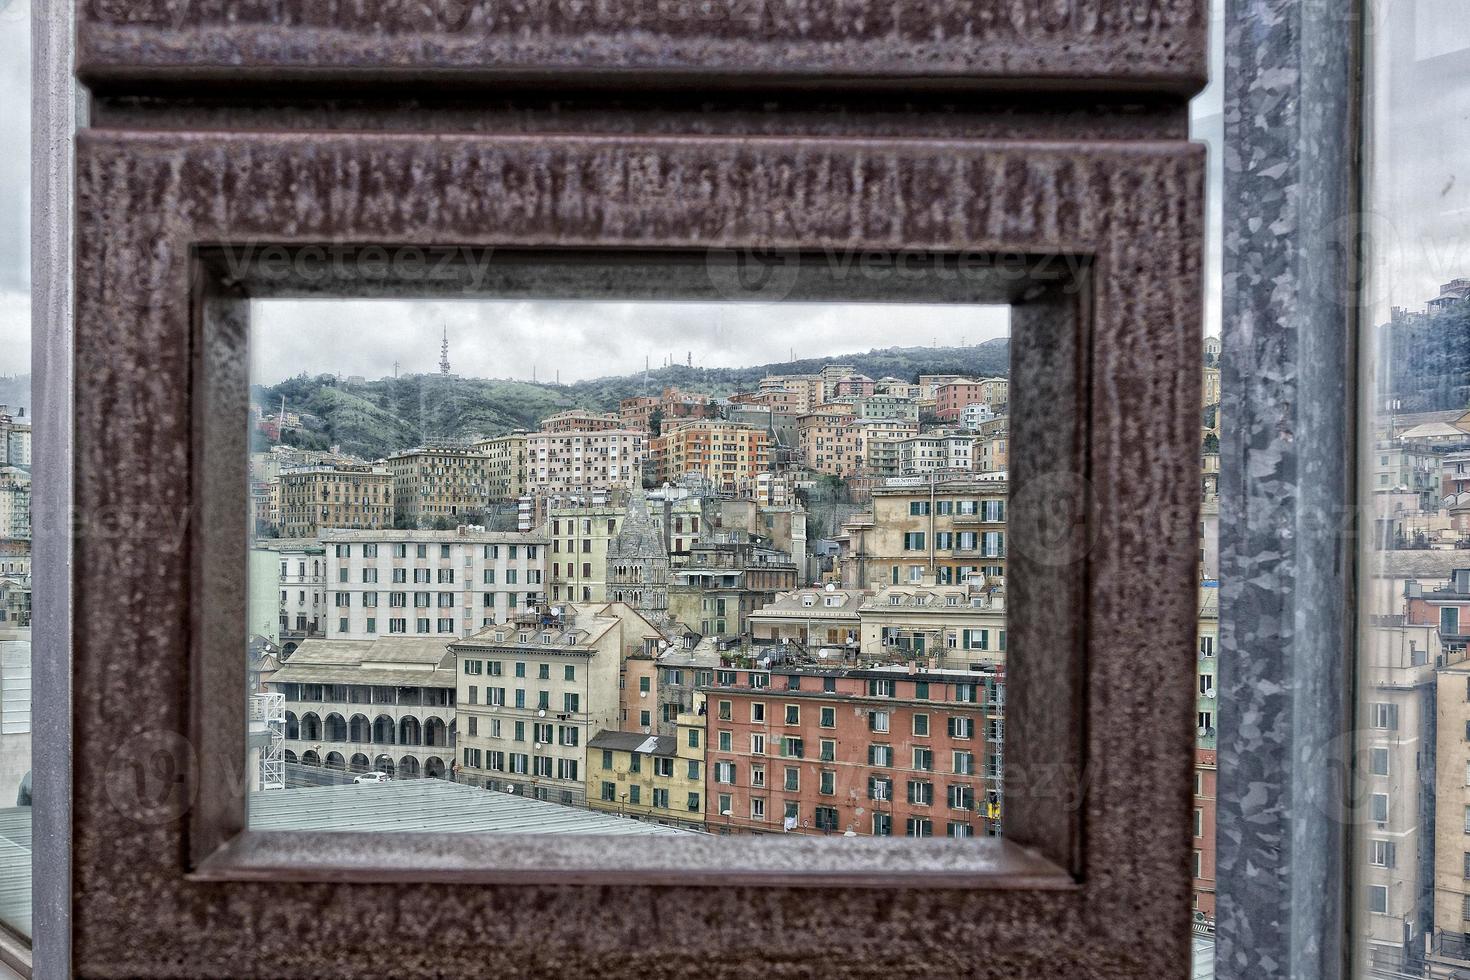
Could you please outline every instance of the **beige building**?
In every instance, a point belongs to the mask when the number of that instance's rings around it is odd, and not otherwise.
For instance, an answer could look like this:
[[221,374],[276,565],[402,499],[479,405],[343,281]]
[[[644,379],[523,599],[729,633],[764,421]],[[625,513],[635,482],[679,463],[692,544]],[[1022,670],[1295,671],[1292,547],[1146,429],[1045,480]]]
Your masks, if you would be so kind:
[[527,443],[528,434],[522,430],[502,436],[482,439],[475,443],[474,449],[486,457],[487,494],[490,499],[497,500],[517,499],[527,492],[528,480]]
[[809,412],[824,401],[823,379],[818,375],[786,375],[782,376],[768,376],[759,382],[758,388],[761,393],[786,392],[788,397],[775,397],[769,402],[773,407],[790,414],[803,414]]
[[773,600],[748,616],[750,635],[756,640],[771,640],[799,644],[808,650],[830,647],[858,648],[861,624],[858,612],[868,593],[856,590],[833,588],[805,588],[779,594]]
[[538,432],[527,435],[527,485],[530,492],[541,494],[578,494],[617,487],[628,488],[640,482],[647,449],[647,433],[630,429],[610,429],[595,431]]
[[851,414],[851,405],[825,405],[797,420],[798,444],[801,461],[808,468],[820,474],[842,477],[854,477],[871,471],[873,452],[883,453],[878,447],[918,433],[918,422],[892,419],[859,419]]
[[329,638],[366,639],[382,635],[461,637],[507,619],[545,596],[547,538],[539,533],[487,532],[477,527],[462,527],[451,531],[323,531],[322,542],[326,552],[327,625]]
[[882,660],[894,657],[918,660],[938,658],[941,669],[966,669],[970,664],[1002,663],[1006,655],[1006,618],[1003,588],[986,586],[979,576],[957,585],[937,586],[928,574],[919,584],[888,585],[867,598],[858,609],[860,624],[860,651],[865,658]]
[[443,640],[427,638],[384,637],[373,640],[309,639],[271,676],[268,687],[285,695],[285,762],[354,772],[381,771],[399,778],[446,776],[452,763],[456,721],[454,661]]
[[604,602],[608,600],[606,566],[609,543],[615,538],[625,513],[623,504],[608,503],[597,505],[563,505],[550,507],[544,530],[550,543],[549,568],[550,598],[552,602]]
[[659,631],[628,607],[618,603],[584,603],[542,608],[453,643],[451,649],[458,661],[459,769],[460,780],[568,805],[586,804],[587,745],[594,733],[618,728],[620,677],[623,660],[636,653],[652,654],[661,638]]
[[450,526],[481,516],[490,497],[487,455],[468,446],[452,445],[429,445],[391,456],[384,462],[393,477],[396,513],[412,526],[425,527],[437,523]]
[[349,528],[376,529],[392,527],[394,514],[395,478],[389,470],[378,466],[342,464],[322,464],[282,470],[280,477],[280,530],[283,537],[306,538],[316,537],[323,528]]
[[892,480],[872,491],[872,512],[849,519],[843,527],[848,544],[841,561],[844,587],[875,589],[888,585],[923,583],[929,575],[939,585],[959,584],[973,574],[984,574],[992,585],[1004,580],[1006,567],[1006,499],[1009,485],[1003,480],[965,480],[934,482],[915,477]]
[[540,432],[590,432],[616,430],[623,427],[622,418],[616,413],[598,413],[585,409],[571,409],[556,413],[543,419],[539,427]]
[[716,490],[731,491],[770,469],[769,431],[754,426],[714,420],[692,420],[664,426],[664,434],[652,438],[650,447],[657,483],[673,482],[690,473],[702,475]]
[[999,433],[981,436],[977,434],[973,446],[974,468],[977,473],[1005,473],[1008,468],[1008,435],[1003,427]]

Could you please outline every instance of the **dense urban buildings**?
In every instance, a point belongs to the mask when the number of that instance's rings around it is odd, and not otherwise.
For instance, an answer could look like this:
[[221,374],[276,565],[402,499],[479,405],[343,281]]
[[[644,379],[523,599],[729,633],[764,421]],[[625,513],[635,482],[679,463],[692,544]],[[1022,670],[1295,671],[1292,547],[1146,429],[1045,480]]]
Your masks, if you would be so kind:
[[393,490],[397,515],[410,527],[451,526],[482,514],[490,496],[488,459],[486,455],[467,445],[447,444],[431,444],[389,457],[385,464],[393,479]]

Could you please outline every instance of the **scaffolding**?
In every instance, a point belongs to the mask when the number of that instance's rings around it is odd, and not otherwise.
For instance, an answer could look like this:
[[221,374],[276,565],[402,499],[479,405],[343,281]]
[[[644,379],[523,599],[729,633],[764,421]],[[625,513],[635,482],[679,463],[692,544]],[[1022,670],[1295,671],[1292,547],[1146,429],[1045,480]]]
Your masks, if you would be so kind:
[[259,764],[256,785],[260,790],[285,789],[284,753],[285,693],[264,693],[251,695],[249,709],[249,730],[251,746],[259,749]]

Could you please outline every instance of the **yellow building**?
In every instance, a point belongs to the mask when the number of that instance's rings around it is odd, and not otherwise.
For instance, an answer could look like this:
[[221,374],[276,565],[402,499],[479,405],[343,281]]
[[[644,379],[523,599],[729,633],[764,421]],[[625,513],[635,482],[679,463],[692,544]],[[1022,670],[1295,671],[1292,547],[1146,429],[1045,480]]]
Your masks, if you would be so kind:
[[504,436],[483,439],[476,442],[474,448],[486,457],[487,490],[489,498],[502,500],[518,498],[526,493],[528,476],[527,463],[527,432],[517,431]]
[[322,528],[382,529],[393,525],[395,491],[394,476],[386,469],[369,465],[325,464],[283,470],[279,479],[279,526],[283,537],[316,537]]
[[994,585],[1006,575],[1006,499],[1009,485],[1003,480],[962,480],[932,483],[917,477],[894,480],[872,491],[872,512],[849,519],[843,527],[849,545],[842,560],[843,582],[846,588],[877,589],[886,585],[918,584],[930,579],[940,586],[958,584],[974,573],[984,574]]
[[452,445],[428,445],[391,456],[384,462],[393,476],[395,498],[398,514],[416,527],[440,521],[447,523],[464,523],[465,517],[481,515],[490,497],[486,455],[468,446]]
[[550,536],[550,601],[600,602],[607,600],[607,555],[609,543],[614,539],[626,513],[625,507],[619,504],[598,505],[553,505],[548,508],[547,519],[543,529]]
[[717,489],[731,491],[770,469],[769,433],[752,425],[701,419],[665,426],[665,434],[652,438],[650,452],[654,462],[657,483],[675,482],[685,473],[701,474]]
[[656,823],[700,829],[704,828],[705,780],[704,716],[684,712],[678,716],[676,736],[663,736],[615,731],[601,731],[588,744],[586,797],[589,808],[614,813]]

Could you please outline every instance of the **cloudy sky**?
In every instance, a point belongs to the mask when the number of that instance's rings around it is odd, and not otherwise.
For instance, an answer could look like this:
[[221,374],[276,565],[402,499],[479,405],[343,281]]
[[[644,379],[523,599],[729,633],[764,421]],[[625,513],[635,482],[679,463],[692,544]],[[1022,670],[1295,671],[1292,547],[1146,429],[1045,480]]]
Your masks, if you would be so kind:
[[21,134],[29,132],[30,91],[29,68],[29,0],[0,0],[0,133],[9,134],[4,152],[0,152],[0,339],[0,374],[24,374],[30,371],[29,235],[29,160]]
[[513,379],[570,382],[640,371],[646,362],[655,368],[669,358],[702,367],[734,367],[820,356],[850,354],[882,347],[972,344],[1007,335],[1009,318],[1005,307],[943,305],[792,303],[773,304],[567,301],[257,301],[252,308],[252,368],[255,381],[270,384],[299,373],[340,373],[373,379],[398,373],[430,373],[438,370],[442,331],[448,327],[452,370],[459,375]]

